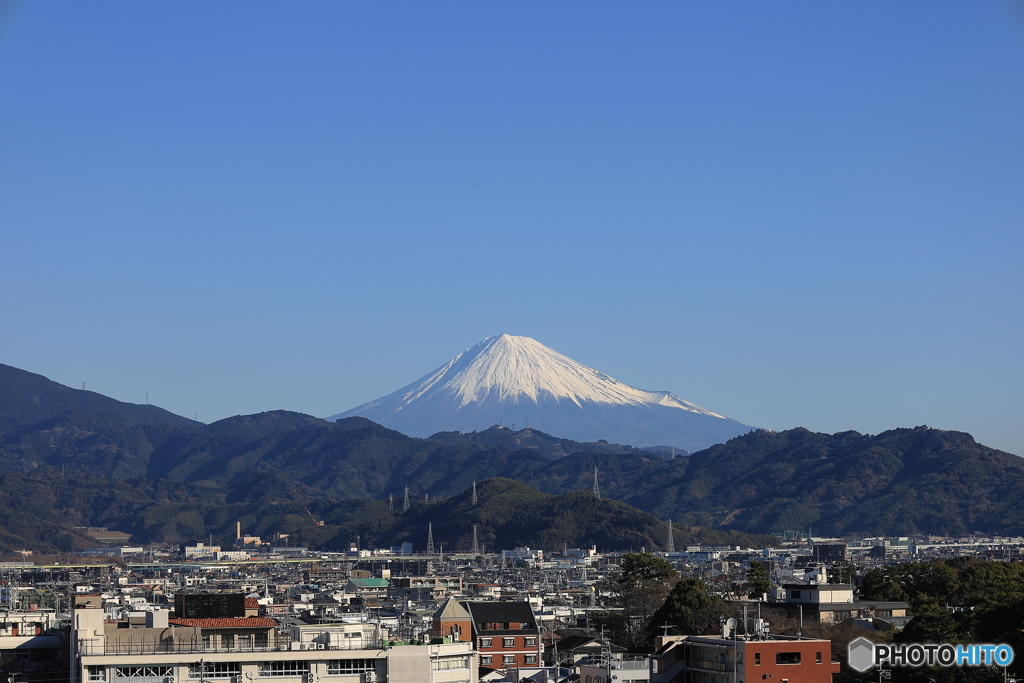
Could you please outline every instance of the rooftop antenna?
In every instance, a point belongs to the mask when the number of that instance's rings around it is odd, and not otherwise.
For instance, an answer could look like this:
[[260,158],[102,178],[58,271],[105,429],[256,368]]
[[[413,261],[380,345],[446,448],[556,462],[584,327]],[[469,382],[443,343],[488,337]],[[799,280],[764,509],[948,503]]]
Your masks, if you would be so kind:
[[432,531],[432,523],[428,523],[428,534],[427,547],[426,551],[428,555],[434,555],[435,551],[433,538]]
[[660,628],[664,629],[663,633],[663,637],[667,637],[667,633],[668,629],[674,628],[676,625],[668,624],[663,624],[659,626]]
[[478,499],[476,487],[476,482],[474,481],[472,485],[471,505],[475,507],[478,503]]
[[407,485],[404,490],[404,500],[402,512],[405,512],[409,510],[409,490]]
[[481,554],[480,552],[477,533],[477,525],[473,524],[473,538],[472,551],[471,551],[474,556],[477,556]]
[[599,500],[601,497],[599,488],[598,477],[598,469],[595,464],[594,470],[593,493]]
[[666,554],[675,554],[674,537],[672,523],[670,518],[668,521],[668,538],[666,548]]

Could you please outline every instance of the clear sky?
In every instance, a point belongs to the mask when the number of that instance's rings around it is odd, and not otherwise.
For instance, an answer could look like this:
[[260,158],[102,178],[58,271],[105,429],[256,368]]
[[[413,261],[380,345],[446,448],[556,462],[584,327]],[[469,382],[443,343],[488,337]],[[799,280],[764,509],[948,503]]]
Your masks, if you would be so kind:
[[1007,2],[301,2],[0,2],[0,361],[131,402],[150,402],[203,421],[280,408],[327,416],[398,389],[489,335],[523,334],[641,389],[668,390],[717,412],[763,428],[870,432],[921,425],[968,431],[984,444],[1024,454],[1024,4]]

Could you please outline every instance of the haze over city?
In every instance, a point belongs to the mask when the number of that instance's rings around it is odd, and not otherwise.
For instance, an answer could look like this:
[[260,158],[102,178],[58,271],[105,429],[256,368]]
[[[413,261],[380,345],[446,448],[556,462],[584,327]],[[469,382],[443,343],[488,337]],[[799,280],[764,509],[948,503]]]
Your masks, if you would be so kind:
[[971,432],[980,443],[1024,456],[1021,247],[1024,240],[1024,11],[1013,3],[695,4],[157,4],[0,2],[0,216],[1,362],[128,402],[147,402],[204,422],[281,407],[323,417],[391,393],[491,335],[524,335],[634,387],[674,394],[750,426],[869,432],[920,425]]

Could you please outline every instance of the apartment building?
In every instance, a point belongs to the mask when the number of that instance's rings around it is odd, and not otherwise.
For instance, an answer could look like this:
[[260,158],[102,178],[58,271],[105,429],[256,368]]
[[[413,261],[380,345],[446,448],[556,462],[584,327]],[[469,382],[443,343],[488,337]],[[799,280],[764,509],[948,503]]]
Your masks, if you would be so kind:
[[102,609],[85,606],[73,610],[71,639],[72,683],[196,683],[222,680],[226,683],[331,683],[478,683],[476,657],[472,642],[393,646],[374,629],[358,625],[358,635],[351,638],[352,624],[294,628],[292,633],[278,632],[274,620],[258,617],[234,617],[199,619],[171,619],[166,612],[149,612],[145,626],[108,622]]

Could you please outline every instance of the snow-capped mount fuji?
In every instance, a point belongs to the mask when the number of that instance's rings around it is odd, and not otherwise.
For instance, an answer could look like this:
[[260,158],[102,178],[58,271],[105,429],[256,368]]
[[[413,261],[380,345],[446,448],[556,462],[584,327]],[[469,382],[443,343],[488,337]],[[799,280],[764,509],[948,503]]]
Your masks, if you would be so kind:
[[478,431],[499,423],[534,427],[550,434],[579,441],[607,441],[638,446],[667,445],[687,450],[698,450],[750,431],[750,427],[684,400],[669,392],[639,390],[556,352],[529,337],[502,335],[485,339],[426,376],[393,393],[327,419],[362,416],[408,435],[425,437],[441,431]]

